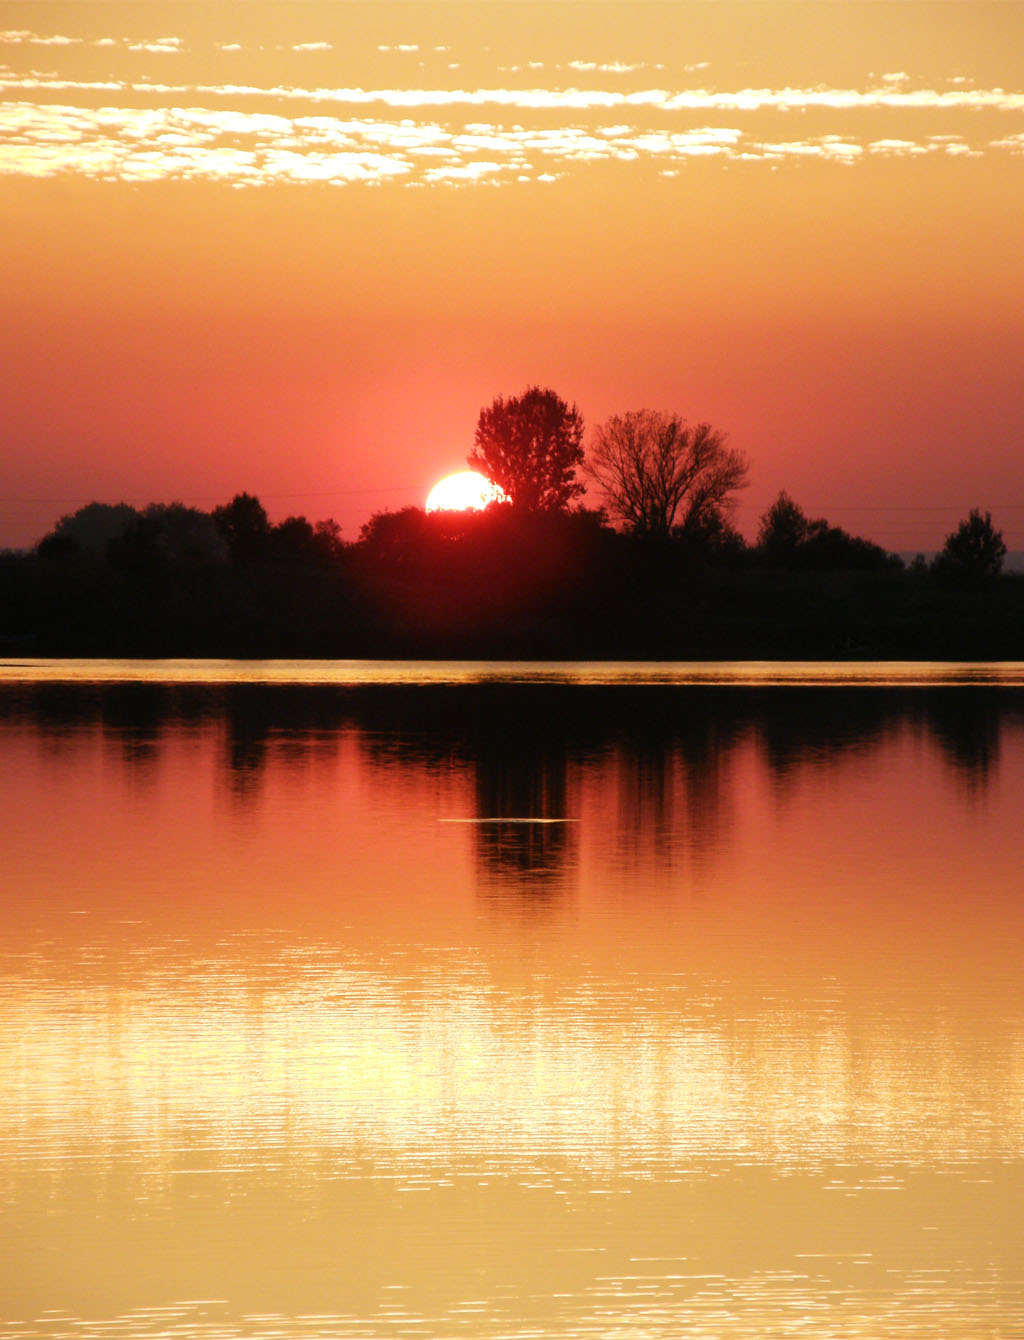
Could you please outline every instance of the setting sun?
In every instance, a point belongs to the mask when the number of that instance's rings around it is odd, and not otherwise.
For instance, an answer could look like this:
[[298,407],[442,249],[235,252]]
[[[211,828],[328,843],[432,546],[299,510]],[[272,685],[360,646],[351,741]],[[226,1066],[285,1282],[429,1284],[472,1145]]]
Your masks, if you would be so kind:
[[449,475],[436,484],[431,491],[426,502],[426,511],[483,509],[492,502],[505,500],[505,495],[501,488],[479,473],[466,470]]

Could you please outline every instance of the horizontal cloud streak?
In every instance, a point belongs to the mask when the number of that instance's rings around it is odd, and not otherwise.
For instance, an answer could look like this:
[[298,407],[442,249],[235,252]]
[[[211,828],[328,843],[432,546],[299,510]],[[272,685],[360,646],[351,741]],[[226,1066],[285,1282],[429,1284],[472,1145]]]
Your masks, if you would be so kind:
[[[869,110],[959,112],[1024,112],[1024,92],[999,88],[901,89],[886,86],[867,90],[815,88],[749,88],[728,92],[703,89],[671,90],[651,88],[631,91],[591,88],[481,88],[477,89],[320,87],[282,85],[165,83],[143,80],[134,82],[78,81],[37,73],[19,77],[5,73],[0,79],[0,89],[32,91],[84,91],[116,87],[141,95],[177,95],[294,101],[359,106],[379,104],[397,109],[498,107],[521,111],[569,111],[594,112],[619,109],[648,109],[665,112],[750,112],[815,110],[849,112]],[[177,50],[168,44],[178,39],[165,39],[146,48]]]
[[[976,88],[960,75],[917,89],[906,71],[871,74],[868,87],[636,87],[672,78],[651,62],[589,58],[554,63],[530,59],[515,67],[533,87],[507,87],[492,58],[479,87],[400,87],[314,84],[301,71],[325,67],[308,53],[338,52],[331,61],[345,59],[344,47],[315,33],[273,48],[282,54],[266,82],[186,82],[188,42],[177,36],[125,37],[66,36],[13,29],[0,33],[0,47],[47,50],[47,59],[70,47],[63,71],[0,69],[0,173],[38,177],[71,174],[106,180],[211,180],[252,187],[279,182],[344,184],[397,181],[417,186],[552,180],[603,163],[674,176],[695,160],[767,164],[804,160],[852,166],[871,158],[977,157],[983,154],[1024,154],[1023,93],[999,87]],[[449,70],[436,82],[462,80],[447,44],[373,43],[372,58],[388,57],[396,71],[423,67],[421,56],[444,60]],[[706,60],[675,67],[678,83],[705,81]],[[108,64],[77,48],[117,48]],[[238,42],[207,41],[211,53],[240,51]],[[182,62],[151,62],[146,57],[182,53]]]
[[[735,126],[698,126],[672,130],[618,123],[587,128],[577,125],[507,126],[486,121],[451,127],[437,121],[287,114],[201,106],[146,108],[8,102],[0,104],[0,173],[44,177],[63,173],[130,181],[167,179],[214,180],[256,186],[279,182],[345,184],[401,180],[411,184],[453,184],[505,180],[548,180],[587,163],[649,164],[668,173],[697,158],[741,162],[807,159],[850,165],[868,156],[966,155],[979,152],[957,136],[859,140],[835,134],[770,140]],[[1016,135],[992,142],[989,148],[1016,153],[1024,152],[1024,136]]]

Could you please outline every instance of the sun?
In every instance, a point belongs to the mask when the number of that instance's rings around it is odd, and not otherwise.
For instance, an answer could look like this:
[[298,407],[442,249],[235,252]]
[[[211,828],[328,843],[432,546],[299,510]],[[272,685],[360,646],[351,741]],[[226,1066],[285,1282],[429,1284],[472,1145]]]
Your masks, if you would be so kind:
[[444,478],[432,488],[426,502],[426,511],[483,509],[492,502],[508,500],[503,490],[480,473],[466,470],[454,473]]

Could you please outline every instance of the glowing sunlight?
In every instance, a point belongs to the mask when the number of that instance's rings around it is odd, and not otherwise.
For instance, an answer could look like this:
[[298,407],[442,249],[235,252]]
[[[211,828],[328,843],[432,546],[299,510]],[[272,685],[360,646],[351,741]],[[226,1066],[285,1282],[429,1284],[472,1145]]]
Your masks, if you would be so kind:
[[483,509],[493,502],[507,500],[502,489],[478,472],[466,470],[454,473],[439,481],[430,491],[426,503],[426,511]]

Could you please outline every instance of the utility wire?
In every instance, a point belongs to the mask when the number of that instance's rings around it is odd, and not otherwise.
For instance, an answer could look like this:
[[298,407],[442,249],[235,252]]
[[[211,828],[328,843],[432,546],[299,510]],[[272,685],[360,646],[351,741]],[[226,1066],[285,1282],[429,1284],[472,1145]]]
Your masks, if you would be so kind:
[[[850,503],[842,504],[798,503],[805,512],[877,512],[910,513],[956,511],[964,508],[965,502],[960,502],[945,504],[868,504]],[[273,500],[366,496],[376,494],[417,493],[421,485],[407,485],[324,491],[311,490],[283,493],[259,492],[257,497]],[[77,494],[72,496],[54,497],[30,497],[0,496],[0,505],[54,505],[79,503],[86,494]],[[201,494],[176,495],[176,500],[198,502],[223,501],[225,494]],[[736,504],[741,510],[770,507],[775,499],[762,502],[739,499]],[[994,505],[998,511],[1024,511],[1024,502],[1000,502]],[[133,495],[129,497],[122,495],[117,501],[129,503],[153,502],[152,496]]]

